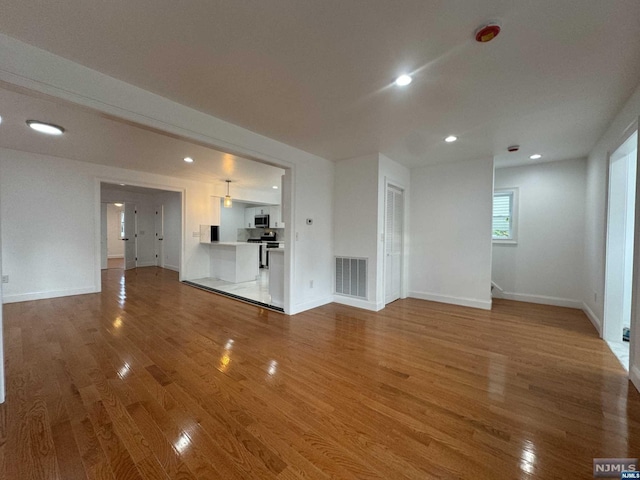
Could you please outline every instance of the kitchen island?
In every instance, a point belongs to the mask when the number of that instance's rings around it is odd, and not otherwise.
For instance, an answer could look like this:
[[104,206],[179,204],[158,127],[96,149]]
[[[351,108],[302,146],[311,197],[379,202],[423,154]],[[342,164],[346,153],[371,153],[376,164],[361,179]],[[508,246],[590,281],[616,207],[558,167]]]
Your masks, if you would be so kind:
[[245,242],[212,242],[210,245],[210,267],[211,277],[233,283],[238,283],[251,281],[255,281],[259,274],[259,265],[258,261],[259,251],[259,245]]

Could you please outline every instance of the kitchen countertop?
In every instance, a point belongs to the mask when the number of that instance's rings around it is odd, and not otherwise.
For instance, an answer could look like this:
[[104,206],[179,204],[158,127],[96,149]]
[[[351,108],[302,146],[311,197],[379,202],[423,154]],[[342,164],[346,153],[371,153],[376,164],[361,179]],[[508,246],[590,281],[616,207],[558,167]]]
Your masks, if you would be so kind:
[[211,242],[211,245],[226,246],[235,246],[254,245],[261,245],[259,244],[255,244],[247,242]]

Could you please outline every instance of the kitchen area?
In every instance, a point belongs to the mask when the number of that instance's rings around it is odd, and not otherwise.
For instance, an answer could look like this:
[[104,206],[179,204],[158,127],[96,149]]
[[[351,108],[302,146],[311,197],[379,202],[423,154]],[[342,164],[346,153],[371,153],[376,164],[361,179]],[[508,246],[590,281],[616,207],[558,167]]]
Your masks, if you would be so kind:
[[282,312],[284,304],[284,277],[285,225],[283,218],[281,205],[270,205],[234,200],[231,205],[225,207],[225,198],[212,197],[214,218],[219,218],[219,225],[201,225],[199,234],[202,247],[209,249],[210,269],[210,276],[184,282],[196,287]]

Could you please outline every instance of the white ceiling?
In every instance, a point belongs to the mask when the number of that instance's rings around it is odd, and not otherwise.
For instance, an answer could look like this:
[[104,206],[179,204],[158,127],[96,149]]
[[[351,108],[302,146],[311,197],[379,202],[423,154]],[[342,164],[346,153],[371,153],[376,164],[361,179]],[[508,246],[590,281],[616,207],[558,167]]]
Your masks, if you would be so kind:
[[[104,1],[94,0],[4,0],[0,20],[0,32],[204,112],[323,157],[336,160],[379,151],[409,166],[495,155],[501,166],[525,161],[535,151],[544,155],[543,161],[585,156],[637,84],[640,77],[640,0],[314,0],[260,0],[188,2],[169,0]],[[490,44],[478,44],[472,39],[476,28],[489,20],[499,20],[504,31]],[[414,72],[414,83],[402,90],[390,84],[402,72]],[[506,146],[514,143],[523,146],[518,154],[505,155]],[[455,133],[461,139],[453,144],[443,144],[443,137]]]
[[[0,127],[0,147],[54,156],[195,180],[211,182],[222,182],[227,179],[233,180],[232,187],[240,187],[256,191],[273,192],[272,185],[280,186],[284,170],[240,157],[225,153],[104,117],[90,111],[50,99],[32,96],[0,88],[0,113],[2,120]],[[31,118],[63,126],[66,130],[63,136],[57,137],[40,134],[30,129],[25,122]],[[195,160],[192,164],[185,163],[182,158],[190,156]]]

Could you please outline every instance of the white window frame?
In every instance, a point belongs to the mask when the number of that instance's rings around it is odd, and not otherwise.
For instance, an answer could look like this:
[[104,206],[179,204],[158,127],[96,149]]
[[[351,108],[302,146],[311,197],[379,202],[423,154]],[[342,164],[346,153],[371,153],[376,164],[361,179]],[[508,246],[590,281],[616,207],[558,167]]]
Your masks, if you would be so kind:
[[502,196],[507,195],[511,196],[511,205],[510,228],[511,237],[505,238],[497,238],[493,237],[493,203],[492,206],[492,242],[496,244],[517,244],[518,234],[518,221],[519,191],[517,187],[507,188],[494,189],[493,197],[500,195]]

